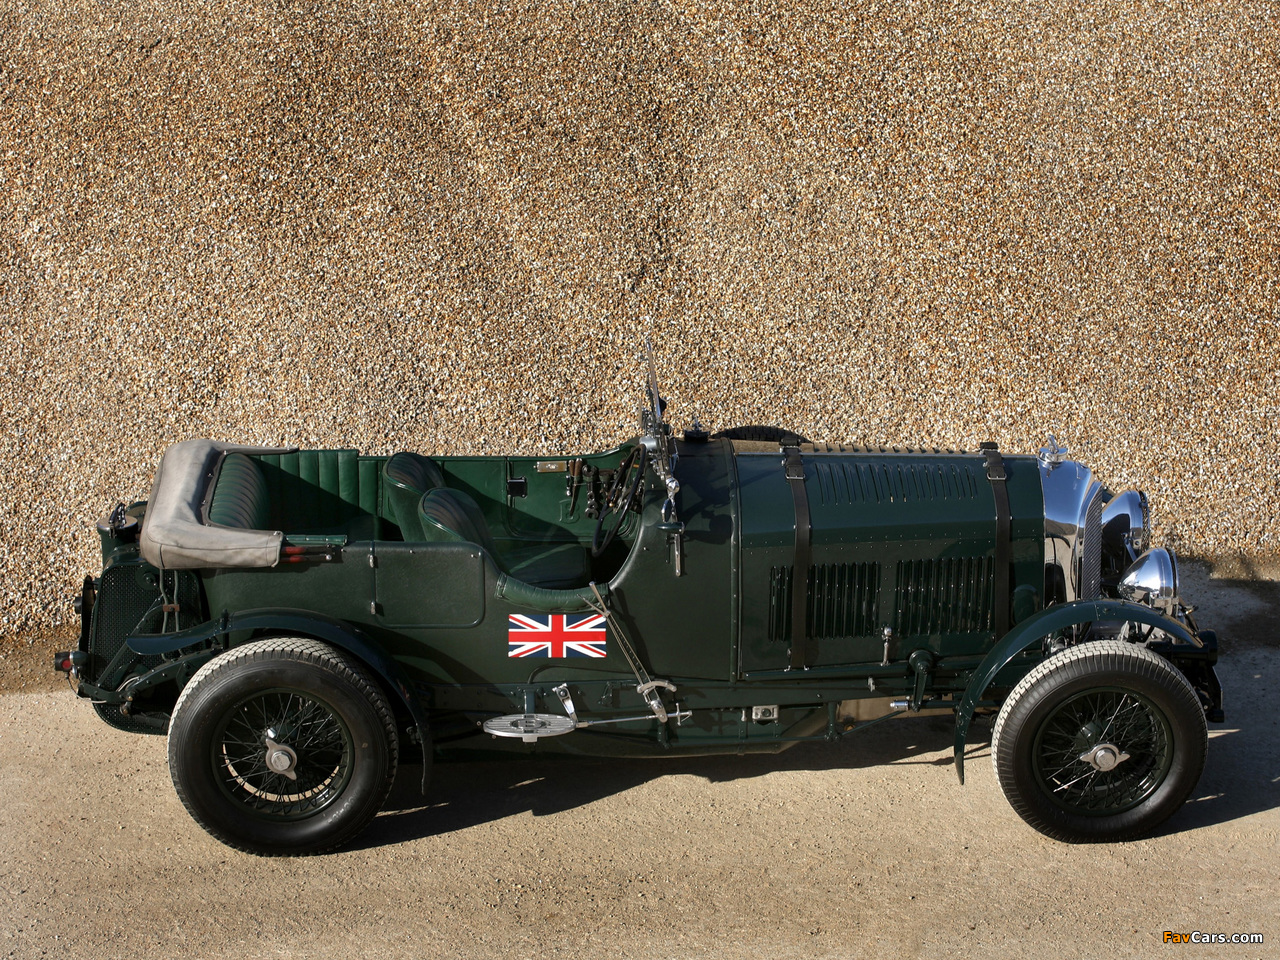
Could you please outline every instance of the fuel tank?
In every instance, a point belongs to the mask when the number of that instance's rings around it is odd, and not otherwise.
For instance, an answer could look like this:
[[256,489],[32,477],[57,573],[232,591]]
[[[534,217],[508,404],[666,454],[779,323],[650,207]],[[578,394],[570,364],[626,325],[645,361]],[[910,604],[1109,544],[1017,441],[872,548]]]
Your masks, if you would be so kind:
[[[791,643],[791,606],[797,597],[806,604],[807,666],[859,664],[903,659],[922,647],[942,656],[983,653],[995,639],[997,503],[984,454],[871,448],[809,443],[799,448],[811,546],[805,584],[794,584],[797,508],[782,454],[736,443],[732,457],[737,481],[740,544],[739,573],[740,620],[739,675],[787,668]],[[1044,580],[1044,504],[1038,463],[1032,455],[1002,457],[1011,518],[1010,568],[1011,624],[1041,608]]]

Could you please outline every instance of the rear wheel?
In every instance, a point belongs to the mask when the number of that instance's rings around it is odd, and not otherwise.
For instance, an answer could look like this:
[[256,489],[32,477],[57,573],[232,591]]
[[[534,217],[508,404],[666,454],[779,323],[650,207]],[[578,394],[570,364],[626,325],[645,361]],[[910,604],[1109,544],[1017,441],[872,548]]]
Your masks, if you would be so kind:
[[360,667],[327,645],[311,640],[290,638],[263,641],[236,648],[207,663],[184,688],[171,717],[168,750],[171,775],[180,800],[198,823],[224,844],[264,856],[319,853],[349,841],[373,819],[392,786],[398,755],[398,743],[392,711],[376,682]]
[[1171,663],[1148,649],[1119,641],[1102,641],[1073,647],[1039,665],[1014,688],[1000,710],[992,735],[992,760],[1003,793],[1020,816],[1045,835],[1069,842],[1122,841],[1146,833],[1170,817],[1185,801],[1201,775],[1206,754],[1207,730],[1204,712],[1192,687]]

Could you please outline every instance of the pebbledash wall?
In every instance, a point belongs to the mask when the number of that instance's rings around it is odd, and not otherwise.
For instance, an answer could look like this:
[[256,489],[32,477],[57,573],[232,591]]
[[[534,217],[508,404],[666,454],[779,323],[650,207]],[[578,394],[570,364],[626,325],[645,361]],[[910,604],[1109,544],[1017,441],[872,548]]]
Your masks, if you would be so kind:
[[1051,431],[1114,489],[1140,485],[1152,497],[1159,536],[1184,554],[1262,562],[1277,554],[1277,231],[1280,143],[1273,106],[1277,33],[1245,2],[1119,12],[1108,4],[837,3],[596,5],[334,4],[298,11],[148,0],[109,12],[86,0],[16,15],[6,27],[6,96],[0,107],[0,476],[5,513],[0,558],[0,645],[21,647],[72,624],[67,597],[97,562],[93,521],[118,501],[144,497],[162,448],[187,437],[389,451],[550,453],[598,449],[630,434],[641,389],[641,340],[652,336],[673,421],[718,427],[755,422],[785,425],[816,439],[968,447],[993,439],[1009,452],[1035,452]]

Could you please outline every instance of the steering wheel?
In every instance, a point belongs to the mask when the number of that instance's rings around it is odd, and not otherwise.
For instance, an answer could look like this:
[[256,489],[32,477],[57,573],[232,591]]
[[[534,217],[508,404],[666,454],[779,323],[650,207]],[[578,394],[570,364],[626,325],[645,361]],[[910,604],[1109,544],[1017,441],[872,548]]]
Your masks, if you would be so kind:
[[[599,513],[592,543],[592,557],[600,557],[616,537],[628,510],[635,499],[643,480],[647,459],[647,448],[638,442],[619,465],[615,472],[608,488],[604,493],[604,504]],[[611,515],[615,518],[610,525],[607,521]]]

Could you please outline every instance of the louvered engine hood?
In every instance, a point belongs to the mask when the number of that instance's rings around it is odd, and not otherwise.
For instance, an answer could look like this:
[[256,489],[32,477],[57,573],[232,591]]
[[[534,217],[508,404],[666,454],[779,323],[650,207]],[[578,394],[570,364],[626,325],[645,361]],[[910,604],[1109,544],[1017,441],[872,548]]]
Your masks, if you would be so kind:
[[[818,647],[816,664],[866,662],[882,658],[886,627],[900,649],[927,648],[944,655],[980,650],[992,637],[997,524],[995,499],[984,455],[938,451],[883,450],[810,443],[800,448],[812,546],[803,592],[809,635]],[[779,650],[790,645],[797,514],[780,454],[738,450],[734,456],[739,500],[740,582],[743,670],[777,667]],[[1044,507],[1040,474],[1034,456],[1004,457],[1011,515],[1011,586],[1023,611],[1039,608],[1044,584]]]

